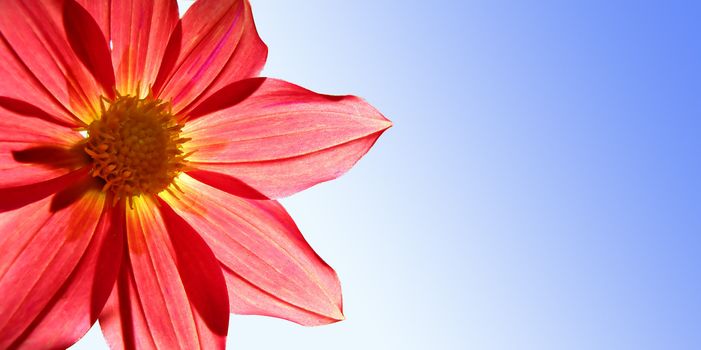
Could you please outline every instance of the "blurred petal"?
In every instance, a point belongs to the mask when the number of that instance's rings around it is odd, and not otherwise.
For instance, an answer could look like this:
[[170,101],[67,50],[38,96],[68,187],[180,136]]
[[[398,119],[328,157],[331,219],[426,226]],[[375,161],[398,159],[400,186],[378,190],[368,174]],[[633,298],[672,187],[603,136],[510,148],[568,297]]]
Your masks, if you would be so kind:
[[224,348],[228,322],[228,302],[225,282],[217,261],[209,248],[191,227],[180,218],[164,203],[160,203],[161,209],[149,199],[137,198],[134,202],[134,209],[128,211],[127,218],[128,256],[124,263],[114,290],[99,320],[105,336],[112,348],[126,348],[197,349]]
[[111,95],[111,89],[106,67],[109,67],[109,56],[103,57],[106,52],[106,40],[99,30],[99,25],[73,0],[50,1],[46,0],[27,3],[22,0],[2,0],[0,4],[0,31],[16,57],[53,96],[58,101],[86,124],[96,118],[99,108],[99,95]]
[[201,183],[184,174],[179,177],[178,186],[185,192],[177,198],[165,192],[160,193],[164,200],[202,236],[222,264],[227,281],[231,310],[236,313],[265,315],[287,319],[305,325],[318,325],[330,323],[343,319],[341,289],[336,273],[317,255],[304,239],[295,224],[281,205],[275,201],[256,201],[233,196]]
[[[86,259],[91,259],[86,252],[92,241],[104,206],[104,194],[78,183],[53,196],[12,211],[0,213],[0,292],[3,298],[0,308],[0,348],[7,348],[21,337],[47,337],[46,333],[34,334],[33,330],[46,331],[46,327],[40,325],[43,319],[61,319],[64,328],[57,327],[54,334],[57,344],[74,340],[90,327],[90,315],[80,314],[81,309],[87,311],[93,300],[83,299],[90,294],[91,283],[81,279],[93,277],[85,275],[91,267],[84,265]],[[58,299],[58,294],[68,299]]]
[[17,347],[30,349],[47,348],[66,348],[73,344],[87,332],[97,319],[114,285],[122,259],[122,249],[124,233],[124,211],[106,206],[90,242],[74,270],[48,304],[21,337],[13,343]]
[[173,101],[173,109],[176,113],[189,104],[203,92],[221,72],[235,50],[243,32],[246,3],[242,0],[201,0],[196,2],[189,8],[171,37],[162,67],[155,85],[154,90],[159,98]]
[[182,116],[187,116],[196,105],[224,87],[237,81],[258,76],[265,64],[268,53],[268,48],[259,36],[255,24],[251,10],[250,2],[246,1],[245,14],[243,28],[243,32],[234,52],[224,67],[219,75],[214,81],[187,109],[181,112]]
[[242,81],[229,86],[200,105],[197,110],[204,115],[193,113],[194,120],[188,122],[183,130],[185,136],[193,139],[184,145],[188,149],[196,152],[189,158],[194,168],[229,175],[241,181],[270,198],[277,198],[295,193],[318,183],[336,178],[351,168],[371,147],[383,131],[390,127],[391,123],[376,110],[361,99],[351,96],[331,96],[318,94],[286,82],[273,79],[256,78]]
[[113,1],[111,7],[111,38],[113,46],[112,56],[117,82],[117,90],[123,95],[130,94],[135,96],[138,89],[143,97],[148,93],[155,80],[163,58],[169,38],[179,19],[177,2],[173,0],[126,0],[122,1]]

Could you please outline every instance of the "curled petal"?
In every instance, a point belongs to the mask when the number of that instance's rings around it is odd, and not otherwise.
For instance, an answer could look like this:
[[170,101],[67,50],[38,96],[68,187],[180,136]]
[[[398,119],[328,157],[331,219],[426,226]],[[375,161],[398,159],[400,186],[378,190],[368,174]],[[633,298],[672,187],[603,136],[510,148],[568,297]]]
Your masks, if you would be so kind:
[[289,195],[321,182],[333,179],[346,172],[370,149],[381,133],[391,126],[391,122],[383,117],[378,111],[357,97],[320,95],[287,82],[273,79],[255,78],[238,82],[223,89],[224,93],[216,94],[199,106],[198,111],[204,111],[202,116],[192,115],[195,119],[187,123],[183,131],[186,137],[193,139],[185,145],[195,153],[189,158],[195,168],[229,175],[245,183],[269,198],[276,198]]
[[343,320],[341,289],[336,273],[319,257],[307,243],[290,217],[278,202],[269,200],[250,200],[231,195],[199,182],[186,175],[181,175],[177,185],[185,192],[177,198],[165,192],[161,194],[165,201],[198,232],[208,244],[222,265],[227,282],[232,313],[257,314],[283,318],[305,325],[320,325]]
[[223,275],[212,252],[192,228],[180,218],[164,203],[156,204],[149,199],[137,198],[134,202],[134,209],[127,212],[127,255],[113,292],[100,317],[100,323],[107,341],[113,348],[166,349],[197,349],[224,348],[228,322],[228,299]]

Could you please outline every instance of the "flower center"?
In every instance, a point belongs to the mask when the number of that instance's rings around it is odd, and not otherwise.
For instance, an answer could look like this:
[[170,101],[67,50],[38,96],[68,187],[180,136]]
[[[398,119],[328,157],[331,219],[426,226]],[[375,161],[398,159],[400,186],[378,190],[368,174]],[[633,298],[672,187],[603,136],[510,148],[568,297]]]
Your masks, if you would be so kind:
[[183,154],[182,144],[190,139],[179,137],[183,126],[171,114],[169,103],[149,97],[142,99],[132,96],[119,96],[109,103],[108,109],[103,106],[101,118],[88,125],[88,137],[84,151],[93,158],[94,164],[92,175],[105,181],[103,191],[110,191],[115,194],[115,200],[142,195],[155,195],[168,187],[176,176],[186,168],[188,154]]

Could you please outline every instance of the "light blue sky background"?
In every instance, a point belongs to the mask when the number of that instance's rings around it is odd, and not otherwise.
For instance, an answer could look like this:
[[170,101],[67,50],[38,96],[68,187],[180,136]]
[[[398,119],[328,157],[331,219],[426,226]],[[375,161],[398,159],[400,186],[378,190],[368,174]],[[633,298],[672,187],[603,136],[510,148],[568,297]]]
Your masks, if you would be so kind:
[[[353,170],[339,180],[321,185],[283,201],[314,248],[338,271],[343,284],[347,321],[321,328],[305,328],[272,318],[232,316],[228,343],[238,349],[701,349],[701,6],[692,1],[460,1],[318,0],[290,1],[252,0],[260,34],[271,49],[265,75],[282,78],[323,93],[352,93],[366,98],[396,123]],[[105,345],[96,327],[74,348],[91,349]]]

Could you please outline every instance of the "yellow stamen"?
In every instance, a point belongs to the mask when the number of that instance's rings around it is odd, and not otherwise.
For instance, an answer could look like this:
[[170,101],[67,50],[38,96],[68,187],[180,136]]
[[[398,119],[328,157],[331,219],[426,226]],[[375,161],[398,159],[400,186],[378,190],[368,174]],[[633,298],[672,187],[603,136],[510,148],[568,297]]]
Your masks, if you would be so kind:
[[141,195],[154,195],[166,189],[177,175],[188,167],[185,158],[190,154],[183,154],[182,145],[190,139],[179,137],[183,125],[176,120],[171,112],[169,103],[148,96],[142,99],[137,96],[118,96],[114,101],[104,100],[101,118],[88,125],[88,137],[84,151],[94,160],[92,175],[105,181],[103,190],[114,193],[116,201],[121,198],[129,198]]

